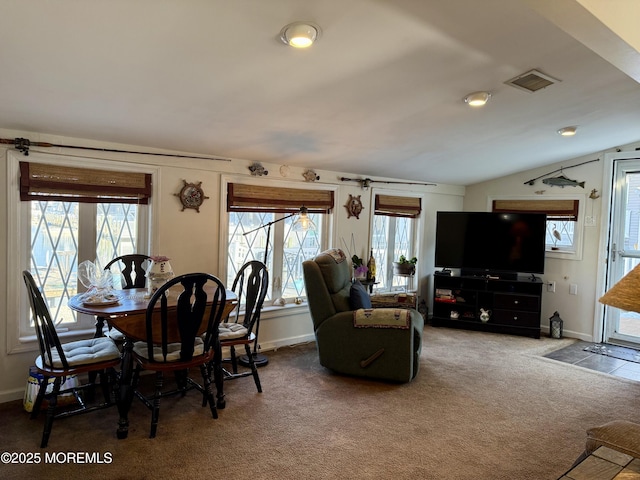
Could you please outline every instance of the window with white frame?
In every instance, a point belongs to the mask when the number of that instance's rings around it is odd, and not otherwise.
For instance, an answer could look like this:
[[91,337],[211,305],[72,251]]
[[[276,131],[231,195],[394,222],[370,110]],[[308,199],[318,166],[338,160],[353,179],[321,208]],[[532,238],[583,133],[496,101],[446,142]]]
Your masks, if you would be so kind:
[[[78,292],[77,266],[84,260],[91,260],[101,268],[116,256],[148,250],[148,201],[151,194],[151,175],[147,173],[110,171],[72,167],[56,164],[42,164],[35,162],[20,162],[21,231],[29,241],[21,269],[28,269],[42,292],[53,320],[61,330],[79,330],[91,328],[95,322],[95,317],[75,313],[67,305],[69,298]],[[34,331],[28,304],[20,308],[20,336],[32,335]]]
[[579,199],[547,199],[523,200],[493,200],[493,212],[516,212],[543,213],[547,215],[545,245],[547,252],[551,254],[565,254],[574,255],[579,252],[580,238],[579,234],[580,230],[577,226],[579,222]]
[[417,224],[421,209],[421,199],[417,197],[406,197],[376,194],[371,243],[374,258],[376,262],[376,284],[374,288],[380,292],[399,290],[403,290],[407,288],[415,288],[408,279],[393,274],[393,262],[403,256],[409,259],[417,255],[416,251],[417,239]]
[[[325,233],[328,223],[328,214],[333,209],[334,201],[333,191],[327,190],[301,189],[269,187],[236,183],[228,183],[227,189],[228,231],[227,256],[227,284],[231,286],[237,273],[246,262],[253,260],[265,262],[270,273],[270,287],[266,299],[284,298],[285,299],[306,298],[302,268],[302,262],[313,257],[328,247]],[[314,228],[300,228],[298,220],[300,209],[304,205]]]

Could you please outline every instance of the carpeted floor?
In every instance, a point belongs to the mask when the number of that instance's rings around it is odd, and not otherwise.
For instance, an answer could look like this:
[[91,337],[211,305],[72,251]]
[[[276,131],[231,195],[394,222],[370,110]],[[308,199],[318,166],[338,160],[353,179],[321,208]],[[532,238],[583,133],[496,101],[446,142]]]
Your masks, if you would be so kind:
[[[149,413],[137,400],[132,407],[129,439],[116,440],[117,411],[109,410],[56,422],[47,450],[38,448],[43,418],[31,422],[18,401],[0,405],[0,451],[42,455],[39,464],[1,464],[1,478],[97,479],[220,478],[227,480],[252,478],[267,479],[414,479],[535,480],[556,479],[566,472],[584,448],[587,428],[615,419],[639,420],[640,383],[543,357],[547,353],[573,343],[573,339],[536,339],[441,328],[425,327],[419,376],[409,384],[398,385],[334,375],[319,365],[313,343],[269,353],[269,364],[259,370],[265,392],[257,394],[251,377],[226,383],[227,405],[216,421],[200,405],[200,395],[163,399],[157,439],[148,439]],[[69,460],[77,452],[94,455],[91,462],[80,463]],[[59,463],[44,462],[46,452],[58,454]],[[109,463],[96,463],[108,457]]]

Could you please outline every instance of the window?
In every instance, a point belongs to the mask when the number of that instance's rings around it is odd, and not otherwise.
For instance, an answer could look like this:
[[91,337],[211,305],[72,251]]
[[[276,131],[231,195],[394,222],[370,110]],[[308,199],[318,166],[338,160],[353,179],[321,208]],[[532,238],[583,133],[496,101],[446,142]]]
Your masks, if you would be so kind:
[[548,199],[543,200],[493,200],[493,212],[518,212],[543,213],[547,214],[545,249],[550,253],[561,253],[573,255],[579,252],[579,230],[577,226],[579,222],[579,199]]
[[409,259],[416,255],[417,220],[421,211],[421,199],[416,197],[402,197],[376,194],[375,199],[375,209],[374,213],[371,243],[374,257],[376,261],[376,291],[388,291],[401,290],[411,286],[406,278],[393,275],[393,262],[398,260],[401,255]]
[[[53,320],[61,330],[80,330],[93,327],[96,318],[75,313],[67,307],[68,299],[78,292],[77,265],[85,260],[95,261],[100,268],[116,256],[148,249],[147,206],[151,191],[151,174],[89,169],[31,162],[20,162],[20,192],[21,230],[25,235],[21,238],[29,238],[29,247],[24,249],[20,270],[29,269],[42,292]],[[20,336],[34,335],[28,304],[23,302],[20,309]]]
[[[328,190],[310,189],[305,190],[288,188],[268,187],[235,183],[228,183],[227,188],[228,232],[227,257],[227,284],[232,285],[235,275],[245,262],[256,259],[265,262],[270,272],[270,288],[266,299],[306,297],[301,263],[327,248],[326,236],[328,216],[334,205],[333,191]],[[296,223],[301,206],[307,207],[309,219],[313,222],[314,228],[304,230],[299,228]]]

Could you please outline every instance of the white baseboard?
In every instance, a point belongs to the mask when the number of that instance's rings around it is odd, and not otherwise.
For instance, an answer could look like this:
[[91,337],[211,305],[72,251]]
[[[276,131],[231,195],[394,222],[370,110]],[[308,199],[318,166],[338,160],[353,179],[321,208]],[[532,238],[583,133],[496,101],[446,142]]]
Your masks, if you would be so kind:
[[259,349],[264,352],[269,351],[275,351],[279,348],[287,346],[291,346],[304,343],[315,342],[315,334],[304,335],[295,337],[291,337],[283,339],[273,342],[259,342]]
[[[17,400],[21,400],[24,398],[25,390],[23,389],[17,389],[13,390],[4,391],[0,392],[0,403],[3,403]],[[27,379],[25,376],[25,389],[26,387],[26,383]]]
[[[593,342],[593,336],[582,333],[564,329],[563,332],[563,337],[572,338],[588,342]],[[541,327],[541,334],[543,333],[549,335],[549,327]]]

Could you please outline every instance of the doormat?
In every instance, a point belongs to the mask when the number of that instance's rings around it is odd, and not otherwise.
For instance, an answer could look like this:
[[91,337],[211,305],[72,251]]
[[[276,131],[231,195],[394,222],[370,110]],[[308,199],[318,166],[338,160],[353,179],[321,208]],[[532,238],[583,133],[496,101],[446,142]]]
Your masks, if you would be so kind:
[[583,348],[583,350],[591,353],[603,355],[631,362],[640,363],[640,351],[631,348],[607,344],[594,344]]

